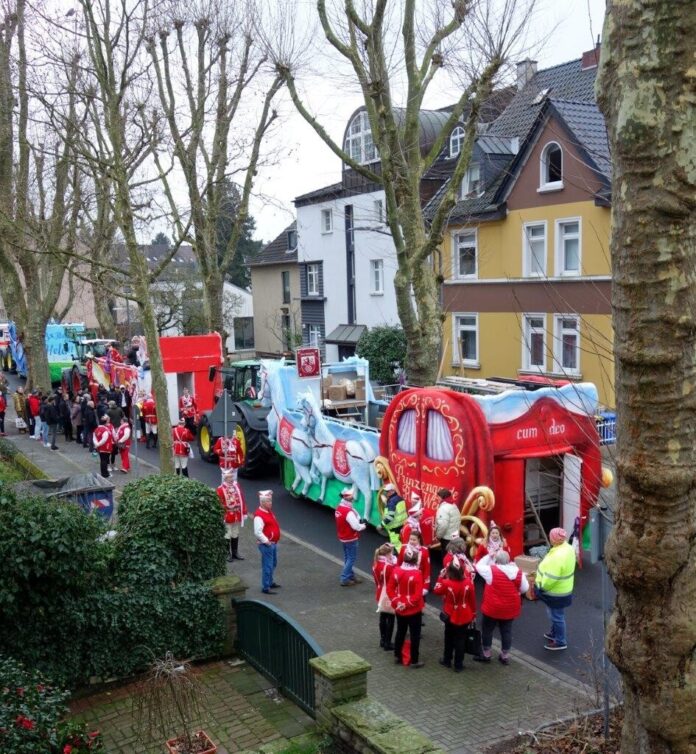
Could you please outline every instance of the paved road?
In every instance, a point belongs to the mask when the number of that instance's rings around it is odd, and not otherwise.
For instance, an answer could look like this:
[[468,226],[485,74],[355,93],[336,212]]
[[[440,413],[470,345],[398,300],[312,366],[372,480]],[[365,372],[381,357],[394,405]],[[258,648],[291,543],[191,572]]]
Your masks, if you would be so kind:
[[[590,565],[588,556],[583,570],[577,571],[573,606],[567,611],[569,647],[565,652],[549,652],[543,649],[543,634],[549,627],[542,604],[525,603],[521,618],[515,623],[513,646],[542,662],[557,668],[576,679],[594,686],[593,674],[599,667],[602,654],[603,630],[601,595],[601,565]],[[247,501],[253,510],[258,490],[268,488],[274,490],[274,509],[283,530],[336,557],[342,555],[336,538],[333,511],[312,501],[293,497],[281,486],[278,467],[270,467],[263,478],[241,480]],[[358,559],[359,568],[370,573],[374,550],[385,540],[370,528],[362,535]],[[191,476],[212,486],[219,484],[220,475],[217,466],[206,463],[197,458],[189,462]],[[139,444],[137,453],[150,466],[159,466],[158,451]],[[440,600],[430,596],[429,603],[439,608]],[[16,378],[9,377],[11,389],[17,384]],[[142,473],[151,473],[151,469],[144,465]],[[613,602],[613,590],[610,585],[609,600]]]

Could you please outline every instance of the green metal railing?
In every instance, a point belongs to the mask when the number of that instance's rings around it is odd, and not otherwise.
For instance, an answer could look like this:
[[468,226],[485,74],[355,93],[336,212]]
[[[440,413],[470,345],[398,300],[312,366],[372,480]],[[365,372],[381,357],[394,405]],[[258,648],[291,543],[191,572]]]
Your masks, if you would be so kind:
[[279,691],[291,699],[309,714],[314,717],[314,678],[308,660],[324,653],[318,644],[294,620],[273,606],[256,600],[234,600],[237,617],[237,651],[247,662],[276,684]]

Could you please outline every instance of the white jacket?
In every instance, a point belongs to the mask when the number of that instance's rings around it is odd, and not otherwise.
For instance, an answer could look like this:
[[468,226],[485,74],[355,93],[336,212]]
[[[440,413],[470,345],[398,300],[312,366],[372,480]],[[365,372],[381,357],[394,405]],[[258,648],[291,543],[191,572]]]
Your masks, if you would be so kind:
[[435,534],[438,539],[449,538],[454,531],[459,531],[461,523],[461,517],[459,509],[455,504],[445,501],[443,501],[439,506],[436,513]]

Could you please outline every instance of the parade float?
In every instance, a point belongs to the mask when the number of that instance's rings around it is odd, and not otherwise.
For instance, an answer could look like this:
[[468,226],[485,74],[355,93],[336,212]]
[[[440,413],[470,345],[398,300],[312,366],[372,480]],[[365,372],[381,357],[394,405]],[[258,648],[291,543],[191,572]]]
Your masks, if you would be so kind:
[[[434,521],[441,488],[449,488],[462,514],[462,533],[471,545],[485,534],[492,519],[500,526],[514,556],[544,541],[543,532],[560,525],[570,531],[583,531],[591,507],[596,503],[603,478],[599,437],[595,421],[599,398],[592,383],[574,383],[531,390],[501,388],[498,394],[471,395],[440,387],[404,389],[389,400],[376,400],[369,381],[369,363],[355,356],[338,364],[324,364],[308,376],[299,365],[262,360],[261,401],[270,408],[268,420],[269,437],[281,457],[283,484],[292,493],[336,508],[342,487],[353,485],[358,513],[376,527],[380,523],[385,484],[392,483],[404,498],[418,491],[425,509],[421,523],[425,544],[434,543]],[[351,385],[360,385],[359,397],[350,400],[339,387]],[[342,409],[352,409],[351,415],[346,416]]]

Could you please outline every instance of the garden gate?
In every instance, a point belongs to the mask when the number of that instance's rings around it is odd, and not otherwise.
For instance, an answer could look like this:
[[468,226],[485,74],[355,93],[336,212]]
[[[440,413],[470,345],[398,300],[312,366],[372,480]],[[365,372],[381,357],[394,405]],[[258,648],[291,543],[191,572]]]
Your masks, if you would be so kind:
[[275,683],[279,691],[291,699],[314,718],[314,679],[309,660],[324,653],[318,645],[297,623],[284,613],[271,605],[255,600],[234,600],[237,617],[237,652],[250,664]]

